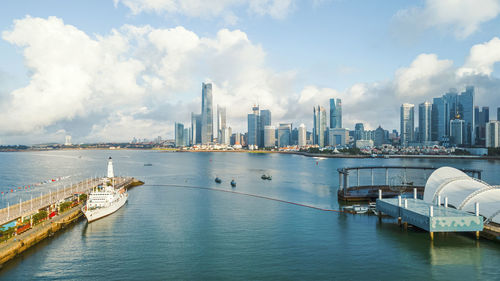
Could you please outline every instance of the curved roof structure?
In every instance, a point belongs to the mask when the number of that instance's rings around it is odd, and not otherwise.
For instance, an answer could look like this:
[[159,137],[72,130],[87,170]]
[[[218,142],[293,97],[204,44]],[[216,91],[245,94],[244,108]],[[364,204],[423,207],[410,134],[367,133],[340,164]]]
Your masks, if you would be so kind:
[[426,182],[424,194],[424,201],[428,203],[436,204],[438,200],[438,195],[442,198],[441,202],[444,202],[444,198],[448,197],[448,204],[454,208],[471,212],[475,212],[475,203],[479,202],[479,214],[486,218],[487,222],[492,221],[500,224],[500,188],[488,184],[484,182],[469,176],[460,170],[450,167],[442,167],[433,172]]

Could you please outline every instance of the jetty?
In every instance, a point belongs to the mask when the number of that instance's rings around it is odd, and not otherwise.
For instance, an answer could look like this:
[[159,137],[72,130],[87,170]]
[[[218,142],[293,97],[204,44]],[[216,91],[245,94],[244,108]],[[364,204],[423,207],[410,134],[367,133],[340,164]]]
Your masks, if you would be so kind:
[[[411,197],[414,189],[417,189],[418,199],[423,197],[426,181],[429,175],[438,168],[432,167],[404,166],[364,166],[362,167],[347,167],[337,169],[339,179],[338,200],[345,201],[375,201],[378,197],[379,190],[382,190],[384,197],[395,197],[399,195],[407,196]],[[482,171],[477,169],[460,169],[465,173],[480,180]]]

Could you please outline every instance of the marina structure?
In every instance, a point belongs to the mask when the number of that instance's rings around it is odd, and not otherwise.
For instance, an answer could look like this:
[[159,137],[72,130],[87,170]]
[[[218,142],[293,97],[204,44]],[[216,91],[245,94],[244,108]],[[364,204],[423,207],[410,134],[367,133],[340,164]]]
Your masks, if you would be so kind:
[[[377,199],[379,190],[382,190],[385,197],[395,197],[399,195],[412,195],[413,189],[416,188],[419,197],[422,198],[424,191],[426,178],[437,168],[433,167],[427,167],[409,166],[405,167],[397,166],[367,166],[363,167],[348,167],[338,169],[339,179],[338,199],[345,201],[373,201]],[[482,171],[475,169],[462,169],[462,171],[480,180]]]

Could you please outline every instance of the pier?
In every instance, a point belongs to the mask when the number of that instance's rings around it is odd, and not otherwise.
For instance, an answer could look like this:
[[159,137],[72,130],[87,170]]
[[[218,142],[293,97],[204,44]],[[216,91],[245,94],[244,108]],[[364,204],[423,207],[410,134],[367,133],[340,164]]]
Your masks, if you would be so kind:
[[[406,167],[396,166],[366,166],[364,167],[350,167],[338,169],[339,179],[338,199],[342,201],[375,201],[378,197],[378,191],[382,190],[384,197],[395,197],[399,195],[409,195],[411,198],[411,194],[416,187],[418,198],[422,198],[427,178],[437,168],[433,167],[420,167],[410,166]],[[462,169],[462,171],[477,179],[481,179],[482,170],[472,169]]]
[[406,225],[409,224],[429,232],[432,240],[435,232],[475,232],[478,239],[479,237],[479,232],[483,230],[483,217],[479,215],[479,204],[476,204],[476,209],[475,214],[449,207],[446,205],[438,205],[427,203],[423,200],[414,198],[391,198],[377,199],[376,207],[377,211],[398,219],[398,223]]
[[[4,224],[22,217],[30,216],[34,213],[38,212],[38,210],[46,208],[68,198],[78,194],[87,193],[95,187],[104,183],[104,178],[91,178],[66,188],[60,189],[54,192],[50,191],[43,193],[39,196],[26,201],[21,201],[16,204],[8,206],[0,210],[0,225]],[[132,182],[133,178],[127,177],[115,177],[115,187],[119,188],[129,184]]]

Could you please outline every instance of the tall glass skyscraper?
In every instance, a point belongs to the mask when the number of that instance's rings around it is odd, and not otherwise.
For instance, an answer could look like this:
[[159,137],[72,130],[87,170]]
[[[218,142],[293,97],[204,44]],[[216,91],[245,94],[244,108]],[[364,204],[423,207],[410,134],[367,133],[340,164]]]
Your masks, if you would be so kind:
[[298,138],[298,146],[305,146],[307,143],[307,135],[306,126],[303,124],[302,123],[299,127]]
[[464,145],[470,145],[474,144],[474,131],[475,127],[474,120],[474,99],[475,95],[473,86],[467,86],[465,91],[460,94],[458,98],[458,113],[465,122],[465,136]]
[[330,98],[330,128],[342,128],[342,104],[341,99],[336,99],[336,100],[332,98],[331,100]]
[[407,146],[411,143],[414,142],[414,106],[415,105],[406,103],[401,106],[400,119],[401,145],[403,146]]
[[185,146],[184,135],[184,125],[181,123],[175,123],[175,145],[176,147],[180,147]]
[[291,137],[292,127],[292,123],[279,123],[278,132],[278,147],[285,147],[291,145]]
[[271,114],[270,110],[262,110],[260,111],[259,124],[259,139],[258,143],[259,147],[263,147],[264,145],[264,132],[265,126],[270,126],[271,124]]
[[421,143],[425,143],[431,141],[431,122],[432,108],[432,104],[429,102],[426,102],[419,104],[419,140]]
[[217,137],[218,143],[224,143],[222,134],[225,127],[226,129],[226,107],[221,106],[217,105]]
[[259,126],[258,128],[259,115],[254,112],[255,113],[248,114],[248,136],[247,145],[258,145],[258,136]]
[[213,106],[212,87],[212,83],[202,83],[202,114],[201,112],[202,117],[201,140],[202,144],[207,144],[213,142]]
[[318,106],[313,108],[314,118],[314,127],[313,138],[314,144],[316,144],[320,147],[324,147],[325,145],[326,125],[326,112],[324,108],[318,105]]
[[191,143],[192,145],[201,143],[201,118],[201,114],[197,114],[193,113],[191,115]]
[[474,118],[475,128],[474,133],[475,131],[474,139],[475,139],[474,143],[477,145],[483,146],[485,145],[486,131],[486,125],[489,121],[489,107],[482,107],[481,111],[478,106],[474,106]]

